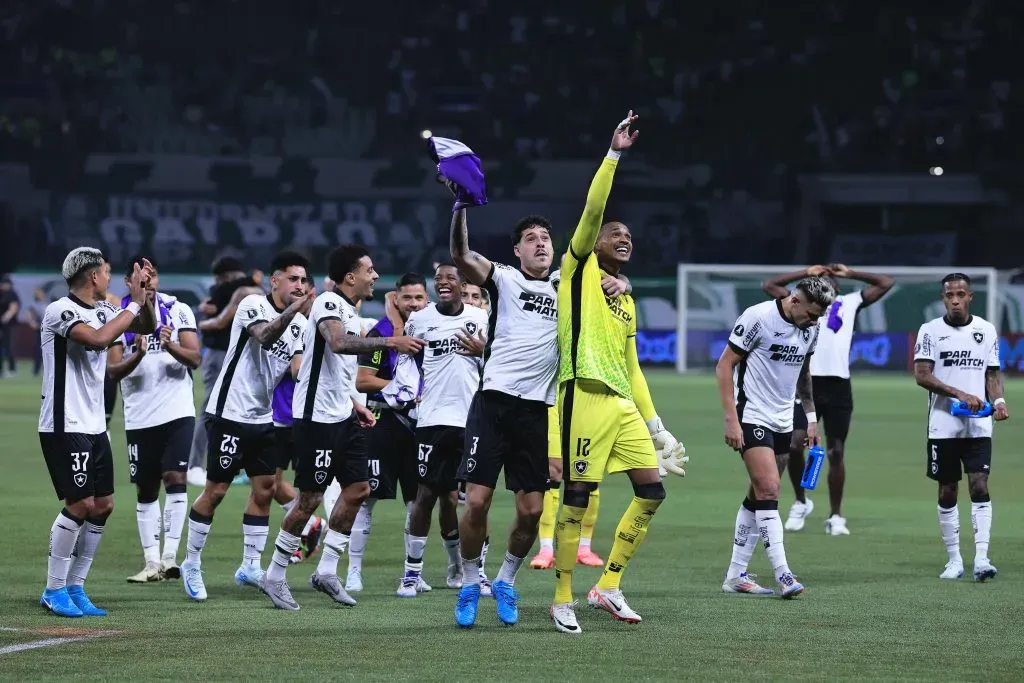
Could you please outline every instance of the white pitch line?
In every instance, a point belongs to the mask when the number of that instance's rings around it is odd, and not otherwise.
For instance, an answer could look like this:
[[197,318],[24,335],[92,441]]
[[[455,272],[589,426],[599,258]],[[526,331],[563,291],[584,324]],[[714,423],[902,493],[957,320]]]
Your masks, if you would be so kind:
[[103,636],[89,635],[81,636],[52,638],[30,641],[29,642],[0,647],[0,656],[36,649],[51,647],[77,642],[94,639]]

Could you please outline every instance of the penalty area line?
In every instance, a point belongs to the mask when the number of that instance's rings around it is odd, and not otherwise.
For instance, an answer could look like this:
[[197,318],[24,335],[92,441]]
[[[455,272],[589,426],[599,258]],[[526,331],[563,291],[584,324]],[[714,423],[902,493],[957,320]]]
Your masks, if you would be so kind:
[[[76,635],[69,635],[39,639],[0,647],[0,656],[32,650],[65,645],[78,642],[82,642],[115,635],[120,632],[100,630],[90,632],[84,629],[66,629]],[[27,629],[7,627],[0,627],[0,631],[11,632],[37,633],[51,631],[58,631],[64,629]]]

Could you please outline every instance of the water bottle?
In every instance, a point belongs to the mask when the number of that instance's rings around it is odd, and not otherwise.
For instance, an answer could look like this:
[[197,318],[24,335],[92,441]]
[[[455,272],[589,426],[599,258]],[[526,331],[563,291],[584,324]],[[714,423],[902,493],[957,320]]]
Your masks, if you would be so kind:
[[993,407],[990,401],[985,401],[981,409],[977,412],[971,412],[965,402],[961,401],[955,401],[951,404],[950,411],[952,415],[962,417],[978,418],[991,416],[993,412]]
[[815,490],[818,480],[826,454],[824,449],[820,445],[816,445],[809,448],[801,481],[801,487],[808,490]]

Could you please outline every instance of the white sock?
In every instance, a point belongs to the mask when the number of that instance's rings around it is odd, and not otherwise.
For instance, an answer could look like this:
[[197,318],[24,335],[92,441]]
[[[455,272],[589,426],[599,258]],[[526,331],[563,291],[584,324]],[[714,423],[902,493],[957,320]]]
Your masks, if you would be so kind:
[[458,529],[453,532],[455,537],[446,538],[442,536],[443,544],[448,557],[448,566],[456,566],[461,563],[460,544]]
[[187,515],[187,493],[182,492],[178,493],[166,493],[163,516],[163,542],[162,559],[176,561],[182,533]]
[[469,559],[461,558],[464,576],[463,581],[464,585],[481,583],[480,558]]
[[541,549],[546,549],[553,550],[553,538],[539,538]]
[[349,549],[349,571],[355,569],[361,571],[364,552],[372,527],[372,512],[376,499],[368,499],[360,506],[353,524]]
[[205,546],[212,523],[212,516],[207,517],[198,513],[193,509],[189,513],[188,532],[186,546],[186,562],[201,563],[201,554]]
[[406,559],[405,568],[406,573],[413,572],[418,573],[422,573],[424,552],[427,542],[427,537],[413,536],[409,535],[409,551]]
[[71,586],[82,586],[86,580],[104,531],[106,519],[101,520],[86,520],[78,536],[74,557],[67,576],[67,583]]
[[958,508],[955,504],[952,508],[944,508],[940,505],[938,509],[939,526],[943,542],[946,548],[948,555],[950,561],[962,562],[959,546],[959,532],[960,524],[959,519]]
[[592,537],[581,537],[579,547],[579,549],[589,549],[591,546]]
[[330,519],[333,510],[337,502],[341,495],[341,487],[335,478],[330,484],[325,491],[323,495],[323,504],[325,512],[325,519]]
[[137,503],[136,509],[138,530],[144,553],[144,558],[147,565],[159,563],[160,555],[161,513],[159,501],[147,503]]
[[333,530],[329,528],[322,543],[322,547],[321,558],[317,567],[317,574],[337,576],[337,568],[340,557],[344,552],[350,541],[350,536]]
[[271,562],[268,567],[266,574],[268,581],[280,581],[285,579],[286,575],[286,570],[289,565],[291,558],[299,547],[301,540],[300,538],[282,529],[278,533],[275,543],[275,548]]
[[728,580],[737,578],[747,571],[759,537],[756,527],[756,520],[754,511],[748,508],[746,499],[740,507],[736,517],[732,555],[726,578]]
[[242,527],[243,533],[243,556],[242,565],[261,570],[261,557],[269,536],[269,516],[244,514]]
[[975,560],[976,564],[979,560],[988,560],[988,553],[993,513],[991,500],[984,502],[972,502],[972,522],[974,531],[976,551]]
[[495,579],[495,582],[503,581],[511,585],[514,585],[517,573],[524,561],[524,558],[516,556],[506,551],[503,563]]
[[75,517],[65,509],[57,515],[51,527],[49,547],[47,578],[46,589],[60,589],[66,587],[68,574],[70,569],[72,555],[75,550],[83,521]]
[[755,519],[761,540],[774,570],[776,579],[787,573],[791,573],[789,569],[785,553],[783,538],[783,525],[776,506],[776,509],[760,509],[755,511]]

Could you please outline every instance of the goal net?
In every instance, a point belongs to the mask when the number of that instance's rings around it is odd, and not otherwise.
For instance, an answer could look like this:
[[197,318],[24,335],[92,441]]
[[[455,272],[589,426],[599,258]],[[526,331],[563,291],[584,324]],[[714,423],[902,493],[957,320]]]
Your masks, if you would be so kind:
[[[851,368],[906,370],[912,366],[913,341],[921,324],[944,313],[939,286],[941,279],[950,272],[962,272],[972,279],[974,294],[972,312],[991,321],[999,328],[997,271],[991,268],[942,267],[879,267],[863,269],[892,275],[897,283],[883,299],[858,313],[851,355]],[[725,345],[735,320],[744,309],[767,298],[761,287],[762,280],[796,270],[793,266],[679,264],[677,281],[677,371],[713,369]],[[867,287],[865,283],[844,279],[840,281],[841,293],[850,292]]]

